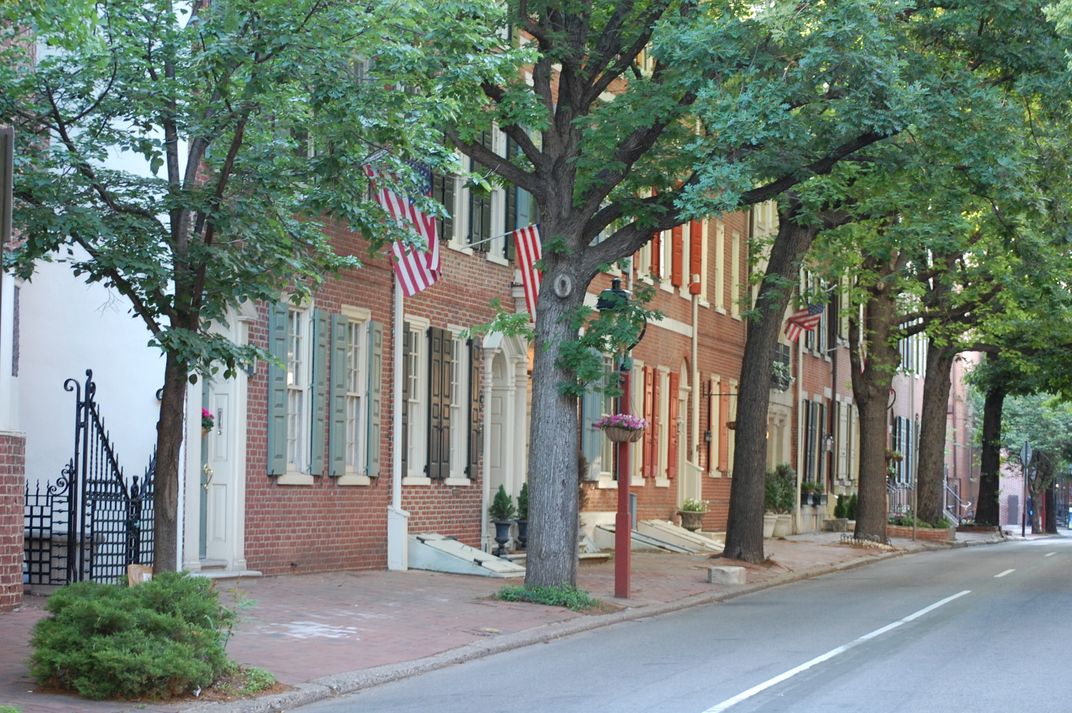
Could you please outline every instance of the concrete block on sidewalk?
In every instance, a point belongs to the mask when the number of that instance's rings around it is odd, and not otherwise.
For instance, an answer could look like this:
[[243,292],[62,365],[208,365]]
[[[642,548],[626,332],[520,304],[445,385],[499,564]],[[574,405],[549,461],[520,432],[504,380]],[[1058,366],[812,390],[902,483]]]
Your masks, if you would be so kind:
[[714,584],[746,584],[746,571],[744,567],[736,566],[713,566],[708,568],[708,582]]

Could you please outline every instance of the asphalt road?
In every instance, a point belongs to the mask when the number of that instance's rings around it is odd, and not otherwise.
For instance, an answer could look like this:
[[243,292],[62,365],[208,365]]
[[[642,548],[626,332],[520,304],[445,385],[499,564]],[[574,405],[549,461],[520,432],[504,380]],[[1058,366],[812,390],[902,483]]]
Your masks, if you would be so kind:
[[1072,710],[1072,682],[1065,655],[1072,650],[1072,537],[922,553],[753,594],[735,600],[650,619],[634,621],[468,663],[303,708],[303,713],[486,713],[592,713],[706,713],[866,711],[870,713],[1052,712]]

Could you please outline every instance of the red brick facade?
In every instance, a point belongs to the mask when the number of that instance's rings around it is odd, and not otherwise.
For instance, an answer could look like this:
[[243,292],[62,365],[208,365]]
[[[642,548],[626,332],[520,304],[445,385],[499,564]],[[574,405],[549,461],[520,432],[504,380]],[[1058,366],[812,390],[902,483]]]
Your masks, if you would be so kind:
[[[267,474],[267,368],[260,368],[249,382],[245,550],[248,567],[269,574],[386,567],[387,510],[391,500],[391,436],[392,418],[391,387],[393,383],[392,282],[390,270],[384,258],[369,256],[367,242],[346,230],[330,229],[337,251],[358,256],[364,264],[358,271],[347,271],[325,282],[314,297],[315,307],[337,313],[343,304],[369,309],[372,319],[383,325],[382,380],[384,397],[381,415],[380,475],[368,485],[339,485],[336,477],[316,476],[312,485],[281,485]],[[489,303],[497,296],[509,308],[513,267],[443,247],[442,252],[442,282],[405,301],[405,315],[426,318],[432,327],[471,326],[490,321],[495,314]],[[410,513],[409,532],[433,531],[479,547],[483,510],[483,483],[478,472],[466,487],[453,486],[440,481],[403,488],[402,508]],[[267,344],[267,309],[262,305],[257,323],[250,331],[250,341],[264,348]]]
[[25,483],[25,438],[20,434],[0,433],[0,611],[9,610],[21,604],[23,589],[22,567],[23,559],[23,518]]

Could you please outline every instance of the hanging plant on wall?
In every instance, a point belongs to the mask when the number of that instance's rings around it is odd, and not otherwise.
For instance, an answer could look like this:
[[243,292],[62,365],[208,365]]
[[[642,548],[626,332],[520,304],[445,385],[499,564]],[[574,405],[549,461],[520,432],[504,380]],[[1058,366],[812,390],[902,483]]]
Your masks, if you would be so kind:
[[772,388],[783,393],[791,386],[793,379],[790,366],[787,362],[776,360],[771,365]]

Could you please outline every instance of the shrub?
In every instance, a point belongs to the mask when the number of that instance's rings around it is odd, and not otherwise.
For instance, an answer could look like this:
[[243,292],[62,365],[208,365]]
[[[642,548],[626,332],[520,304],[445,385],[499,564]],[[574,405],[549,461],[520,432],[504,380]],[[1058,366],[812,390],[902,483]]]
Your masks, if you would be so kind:
[[795,498],[795,484],[796,478],[795,471],[787,464],[781,464],[771,471],[767,472],[765,479],[765,511],[779,513],[788,513],[793,510]]
[[210,685],[229,667],[223,646],[234,620],[234,614],[219,604],[218,595],[209,580],[178,573],[163,573],[146,583],[132,588],[88,582],[76,583],[63,588],[50,597],[45,607],[51,616],[36,623],[31,639],[30,672],[39,683],[77,692],[87,698],[165,698]]
[[527,482],[522,484],[522,486],[517,499],[517,515],[519,520],[528,520],[528,507],[529,503],[528,488]]
[[515,585],[502,588],[495,597],[501,600],[515,602],[520,601],[544,605],[565,607],[573,611],[582,611],[596,607],[600,604],[599,600],[593,597],[587,592],[572,585],[538,586]]
[[839,494],[837,497],[834,512],[834,518],[846,518],[847,505],[845,496]]
[[708,505],[706,501],[702,501],[692,498],[685,498],[679,508],[679,512],[688,512],[705,513],[708,509]]
[[857,493],[854,493],[850,496],[846,510],[846,517],[851,520],[855,520],[857,516],[858,502],[858,497]]
[[510,520],[516,511],[512,498],[507,494],[503,485],[500,485],[491,505],[489,507],[488,512],[493,521],[500,522],[504,522]]

